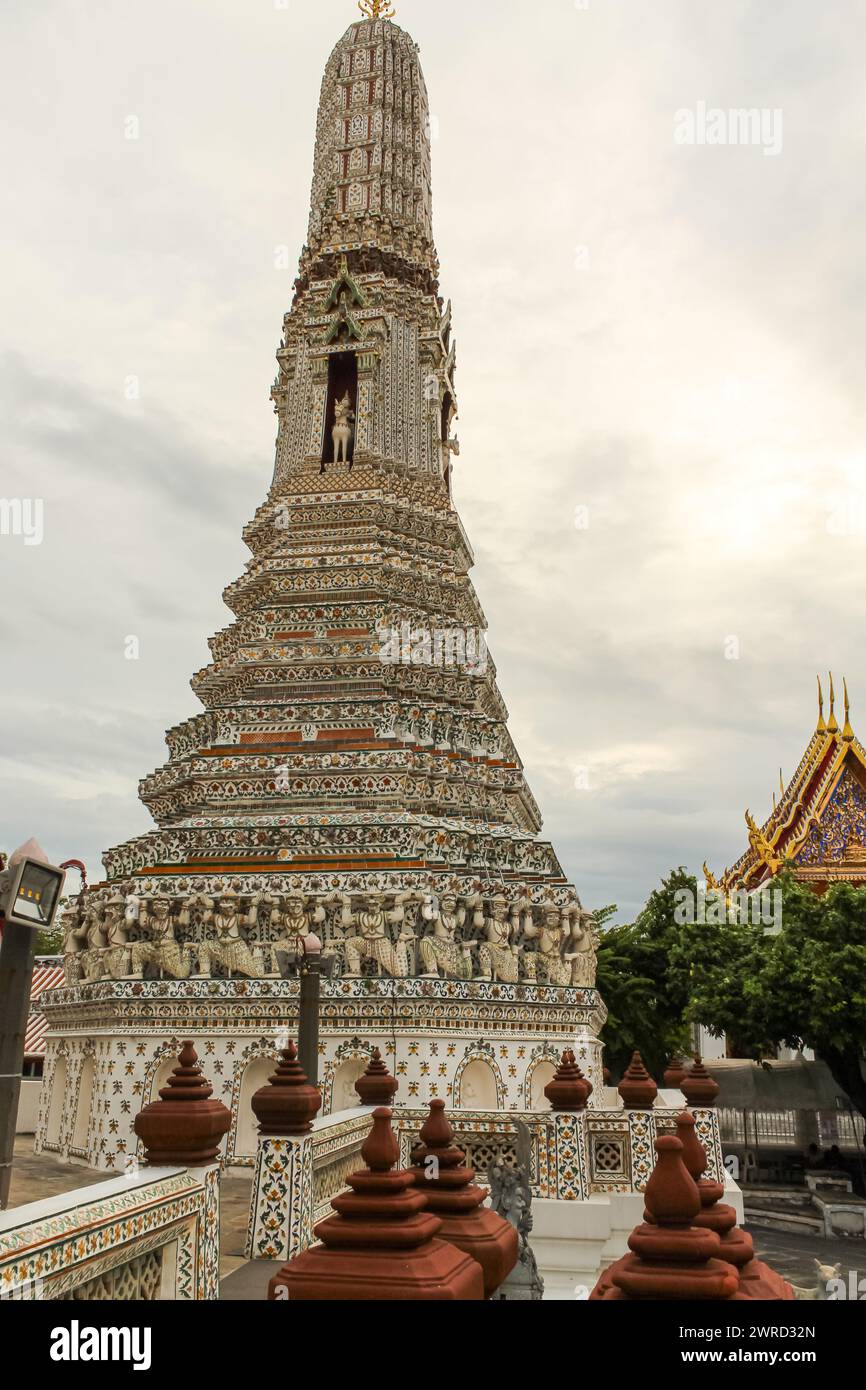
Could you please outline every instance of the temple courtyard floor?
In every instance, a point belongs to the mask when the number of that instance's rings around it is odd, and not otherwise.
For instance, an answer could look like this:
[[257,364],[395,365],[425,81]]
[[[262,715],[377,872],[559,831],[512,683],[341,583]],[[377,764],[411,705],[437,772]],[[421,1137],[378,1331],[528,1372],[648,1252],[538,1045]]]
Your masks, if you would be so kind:
[[[253,1173],[231,1172],[221,1182],[221,1298],[231,1301],[254,1301],[266,1297],[268,1281],[280,1267],[279,1262],[248,1262],[243,1255]],[[748,1227],[755,1241],[756,1254],[776,1269],[782,1276],[803,1289],[816,1286],[815,1259],[826,1265],[841,1265],[844,1280],[854,1271],[860,1279],[866,1277],[866,1240],[825,1239],[753,1226]],[[16,1139],[9,1209],[111,1179],[104,1172],[44,1155],[35,1155],[33,1135],[19,1135]]]

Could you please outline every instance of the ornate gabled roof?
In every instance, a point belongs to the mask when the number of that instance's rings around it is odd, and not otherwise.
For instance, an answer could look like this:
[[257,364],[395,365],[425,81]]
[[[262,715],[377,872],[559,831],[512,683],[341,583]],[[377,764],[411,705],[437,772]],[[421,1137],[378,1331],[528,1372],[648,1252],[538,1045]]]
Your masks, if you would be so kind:
[[825,719],[823,691],[819,677],[819,715],[817,725],[799,766],[786,788],[781,777],[781,797],[766,822],[760,826],[747,809],[745,815],[750,847],[718,882],[704,866],[708,887],[730,892],[756,889],[786,867],[793,870],[796,877],[821,889],[836,881],[866,882],[866,751],[851,726],[847,682],[843,683],[845,720],[841,730],[836,715],[836,689],[831,674],[829,717]]

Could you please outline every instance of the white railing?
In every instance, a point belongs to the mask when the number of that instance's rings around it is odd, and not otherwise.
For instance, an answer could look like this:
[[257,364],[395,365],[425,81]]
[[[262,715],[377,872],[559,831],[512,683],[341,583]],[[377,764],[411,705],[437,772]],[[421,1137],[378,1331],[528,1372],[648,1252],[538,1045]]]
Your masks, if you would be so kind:
[[219,1168],[192,1170],[144,1167],[134,1174],[0,1212],[0,1300],[108,1300],[115,1301],[211,1300],[219,1297]]
[[[575,1114],[451,1110],[447,1113],[458,1143],[483,1182],[491,1166],[515,1167],[526,1144],[533,1195],[556,1201],[584,1201],[598,1194],[642,1192],[655,1164],[654,1139],[675,1131],[678,1109],[656,1108],[650,1111],[588,1110]],[[332,1199],[346,1189],[348,1176],[364,1166],[360,1151],[370,1132],[372,1110],[360,1107],[318,1119],[308,1136],[259,1139],[245,1250],[248,1259],[289,1260],[313,1243],[315,1224],[329,1214]],[[430,1111],[426,1108],[395,1108],[392,1123],[400,1145],[400,1166],[409,1166],[411,1150]],[[700,1140],[707,1151],[709,1176],[723,1178],[721,1143],[715,1110],[694,1110]]]

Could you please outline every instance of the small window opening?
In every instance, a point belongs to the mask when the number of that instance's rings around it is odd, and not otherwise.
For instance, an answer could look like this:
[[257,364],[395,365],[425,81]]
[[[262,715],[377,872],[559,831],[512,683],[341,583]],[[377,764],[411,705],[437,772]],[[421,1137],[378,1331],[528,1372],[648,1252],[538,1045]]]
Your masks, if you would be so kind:
[[[325,473],[327,465],[345,457],[350,468],[354,461],[358,383],[357,357],[352,351],[330,355],[329,364],[327,402],[321,472]],[[343,428],[348,427],[350,432],[347,440],[345,434],[335,435],[339,405]],[[348,396],[349,411],[347,415],[344,407]],[[344,440],[348,446],[343,452]]]

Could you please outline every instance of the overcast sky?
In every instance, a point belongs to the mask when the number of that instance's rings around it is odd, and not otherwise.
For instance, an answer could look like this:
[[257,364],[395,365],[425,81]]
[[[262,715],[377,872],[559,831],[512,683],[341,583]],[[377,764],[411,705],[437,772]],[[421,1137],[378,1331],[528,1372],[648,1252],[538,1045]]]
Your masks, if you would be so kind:
[[[848,674],[857,732],[866,729],[864,245],[866,241],[866,36],[862,0],[540,0],[401,0],[397,19],[419,41],[434,117],[434,215],[444,294],[454,300],[460,406],[456,499],[478,559],[475,575],[515,739],[552,840],[588,907],[616,901],[627,919],[673,865],[726,867],[745,847],[744,809],[766,816],[781,768],[790,776],[815,726],[817,670]],[[0,847],[37,835],[52,858],[83,857],[99,879],[101,851],[149,827],[136,783],[166,758],[163,732],[198,710],[188,679],[210,659],[205,639],[231,621],[220,594],[245,566],[241,532],[271,483],[275,424],[268,397],[281,325],[306,229],[317,97],[327,55],[358,11],[350,0],[4,0],[0,9],[0,262],[0,498],[44,498],[44,543],[0,535],[3,733],[0,755]],[[699,105],[781,112],[781,146],[678,144],[678,113]],[[279,246],[291,247],[290,271],[274,268]],[[127,637],[140,639],[140,660],[125,660]]]

